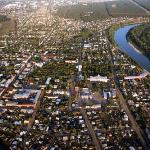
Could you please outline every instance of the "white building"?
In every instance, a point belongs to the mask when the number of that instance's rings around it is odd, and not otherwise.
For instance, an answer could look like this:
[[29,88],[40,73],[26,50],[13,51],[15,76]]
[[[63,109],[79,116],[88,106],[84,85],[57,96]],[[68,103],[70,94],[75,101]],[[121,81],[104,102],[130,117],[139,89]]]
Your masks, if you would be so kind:
[[90,76],[90,78],[88,80],[92,82],[108,82],[109,79],[106,77],[104,77],[99,75],[97,76],[93,77],[95,76]]

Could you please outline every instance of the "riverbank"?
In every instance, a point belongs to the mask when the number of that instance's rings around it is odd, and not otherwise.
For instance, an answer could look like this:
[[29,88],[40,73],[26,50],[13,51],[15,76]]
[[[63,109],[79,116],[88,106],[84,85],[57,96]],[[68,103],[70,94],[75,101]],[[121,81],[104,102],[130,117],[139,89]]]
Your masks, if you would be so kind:
[[106,32],[108,40],[115,46],[117,46],[117,42],[116,44],[114,37],[115,33],[116,30],[126,25],[131,25],[134,23],[130,21],[129,22],[121,23],[116,24],[107,29]]
[[127,37],[129,31],[133,28],[137,26],[137,24],[133,25],[130,25],[119,28],[115,33],[114,37],[115,41],[117,44],[120,50],[125,53],[137,63],[144,69],[148,71],[149,73],[150,71],[150,62],[146,56],[145,56],[141,53],[140,52],[140,51],[129,43]]
[[131,42],[128,42],[130,46],[134,48],[136,52],[139,52],[137,53],[142,54],[142,52],[137,49]]
[[150,42],[149,44],[150,38],[150,23],[146,23],[148,24],[143,24],[132,29],[128,32],[128,41],[133,44],[135,48],[140,50],[140,52],[144,55],[150,60]]

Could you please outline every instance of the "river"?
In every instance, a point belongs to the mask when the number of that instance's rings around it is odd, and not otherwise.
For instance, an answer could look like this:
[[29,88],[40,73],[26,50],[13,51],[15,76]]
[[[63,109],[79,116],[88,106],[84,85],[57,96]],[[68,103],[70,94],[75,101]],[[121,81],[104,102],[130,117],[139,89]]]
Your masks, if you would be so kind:
[[117,44],[120,50],[125,53],[137,63],[144,69],[148,71],[149,73],[150,71],[150,60],[145,56],[141,53],[140,54],[140,50],[137,50],[135,47],[128,43],[127,38],[127,34],[129,31],[131,29],[137,26],[138,25],[129,25],[118,29],[115,33],[114,37],[115,41]]

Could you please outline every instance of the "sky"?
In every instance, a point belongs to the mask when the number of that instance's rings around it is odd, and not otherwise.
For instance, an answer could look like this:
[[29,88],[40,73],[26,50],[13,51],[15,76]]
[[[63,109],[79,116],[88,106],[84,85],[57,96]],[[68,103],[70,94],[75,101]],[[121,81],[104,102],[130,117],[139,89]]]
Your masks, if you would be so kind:
[[80,0],[78,1],[90,2],[88,1],[95,2],[101,2],[114,1],[120,1],[118,0]]

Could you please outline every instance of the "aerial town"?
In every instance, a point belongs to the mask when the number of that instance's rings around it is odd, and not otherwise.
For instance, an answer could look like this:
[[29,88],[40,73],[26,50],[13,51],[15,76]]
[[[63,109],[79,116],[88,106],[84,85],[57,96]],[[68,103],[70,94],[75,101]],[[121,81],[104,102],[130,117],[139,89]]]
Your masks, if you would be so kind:
[[[0,15],[4,16],[0,22],[0,121],[0,150],[83,150],[150,150],[150,66],[148,65],[144,68],[141,63],[137,63],[136,59],[131,57],[126,53],[122,52],[115,42],[115,38],[111,36],[115,31],[123,26],[138,24],[146,24],[150,22],[150,11],[143,6],[140,10],[148,14],[144,16],[130,16],[126,15],[90,21],[86,21],[87,15],[91,16],[92,12],[81,13],[78,19],[66,18],[57,14],[58,7],[70,5],[74,6],[78,5],[87,6],[88,2],[84,1],[70,0],[5,0],[0,0]],[[137,49],[136,51],[140,55],[142,54]],[[117,7],[114,3],[111,7]],[[136,5],[140,4],[133,1]],[[134,47],[131,42],[130,46]]]

